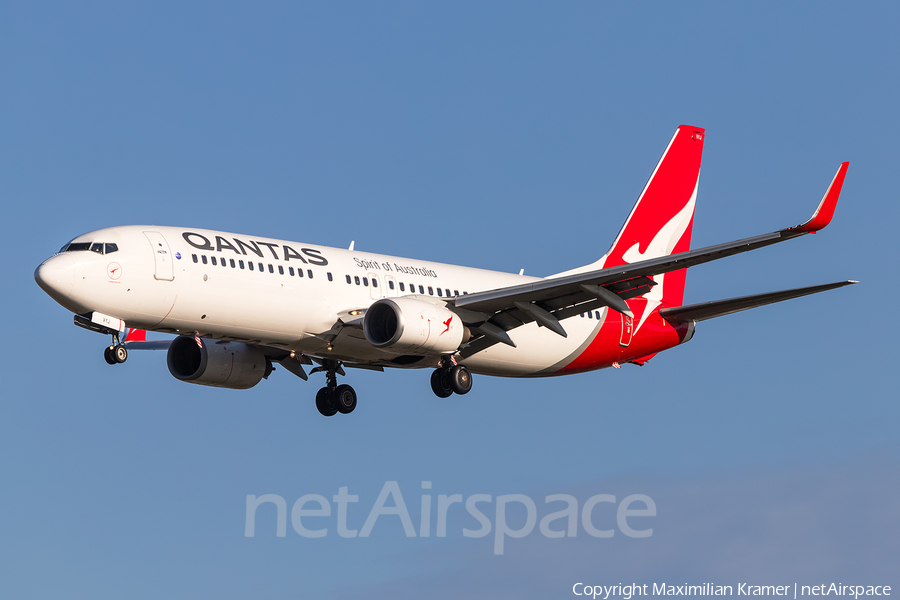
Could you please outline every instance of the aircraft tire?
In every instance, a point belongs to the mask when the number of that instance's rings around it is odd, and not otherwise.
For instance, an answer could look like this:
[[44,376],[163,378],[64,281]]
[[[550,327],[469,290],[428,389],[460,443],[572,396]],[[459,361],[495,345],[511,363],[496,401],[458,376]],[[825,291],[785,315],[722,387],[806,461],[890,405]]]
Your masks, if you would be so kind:
[[471,390],[473,383],[472,375],[464,365],[456,365],[450,369],[449,376],[449,380],[450,386],[454,392],[462,396]]
[[339,413],[344,414],[349,414],[356,408],[357,402],[357,396],[354,390],[350,385],[343,384],[337,387],[332,397],[332,404]]
[[335,415],[337,410],[331,400],[331,395],[327,387],[323,387],[316,393],[316,407],[320,414],[327,417]]
[[104,349],[104,358],[108,365],[113,365],[117,364],[116,358],[113,353],[113,347],[111,346]]
[[445,371],[442,369],[437,369],[432,373],[431,380],[431,386],[434,394],[440,398],[446,398],[452,395],[453,391],[449,384],[449,382],[445,376]]
[[125,363],[128,357],[128,352],[125,346],[121,345],[118,345],[113,348],[112,353],[111,353],[116,363]]

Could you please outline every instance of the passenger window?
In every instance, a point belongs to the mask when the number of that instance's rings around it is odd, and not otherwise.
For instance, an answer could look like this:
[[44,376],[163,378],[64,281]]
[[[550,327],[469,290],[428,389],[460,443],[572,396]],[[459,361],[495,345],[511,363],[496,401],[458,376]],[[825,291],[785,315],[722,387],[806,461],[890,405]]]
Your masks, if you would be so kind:
[[279,273],[279,274],[284,275],[284,271],[283,266],[279,265],[278,269]]
[[[245,267],[244,262],[243,260],[239,260],[239,267],[240,269],[244,269]],[[252,269],[252,263],[250,263],[251,267]]]
[[225,268],[227,267],[226,260],[223,256],[221,259],[220,257],[220,263],[223,268]]
[[196,254],[192,254],[192,260],[194,263],[198,263],[198,258]]
[[93,252],[100,253],[98,254],[103,254],[103,243],[93,243],[91,246],[90,250]]
[[354,276],[354,280],[356,285],[360,285],[361,283],[359,276]]
[[307,272],[308,278],[312,279],[313,277],[313,271],[310,269],[308,269]]
[[217,266],[217,258],[213,256],[213,257],[210,258],[211,262],[211,263],[213,266]]
[[593,314],[592,311],[588,311],[587,314],[587,318],[591,319],[593,318]]
[[202,264],[208,264],[207,258],[206,255],[202,255],[201,258]]
[[419,292],[420,294],[424,294],[425,293],[423,285],[419,285]]
[[449,297],[451,296],[450,291],[449,289],[445,289],[446,293],[446,296]]
[[302,269],[303,268],[298,268],[297,271],[297,276],[302,278],[303,276],[304,278],[304,273]]
[[105,254],[109,254],[117,251],[118,249],[117,244],[113,243],[106,243],[105,246]]
[[293,267],[289,267],[289,274],[290,276],[294,276],[295,272]]
[[378,288],[378,282],[376,278],[373,278],[372,281],[372,287]]
[[394,288],[395,290],[395,286],[393,281],[388,281],[389,289],[393,290]]
[[428,290],[429,295],[434,295],[433,290],[434,289],[430,286],[429,285]]
[[274,274],[274,269],[272,264],[268,264],[268,269],[269,273]]
[[333,277],[331,272],[327,272],[327,278],[329,282],[333,281]]
[[454,296],[459,296],[459,292],[458,290],[454,290]]
[[599,311],[595,311],[595,315],[597,320],[601,319],[600,318],[600,313]]
[[254,269],[254,263],[250,262],[248,262],[248,266],[249,270],[253,271]]
[[401,292],[405,292],[405,286],[403,282],[401,282],[400,281],[399,286]]
[[352,282],[351,276],[349,274],[345,276],[347,284],[351,284]]
[[439,297],[441,297],[443,296],[441,288],[437,288],[437,292]]
[[369,284],[368,278],[364,277],[362,279],[363,285],[367,287]]
[[230,264],[231,268],[235,268],[235,261],[234,259],[230,259]]
[[258,263],[259,270],[260,272],[264,272],[264,267],[263,263]]

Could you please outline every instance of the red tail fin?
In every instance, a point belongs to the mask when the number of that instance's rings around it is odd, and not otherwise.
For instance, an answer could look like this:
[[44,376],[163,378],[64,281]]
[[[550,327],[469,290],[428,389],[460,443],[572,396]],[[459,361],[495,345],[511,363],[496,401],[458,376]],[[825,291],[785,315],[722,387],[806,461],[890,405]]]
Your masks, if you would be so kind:
[[[677,130],[603,262],[605,268],[668,255],[689,250],[693,218],[705,132],[702,128],[681,125]],[[648,300],[660,301],[669,306],[682,305],[686,270],[680,270],[654,277],[658,285],[647,295]]]

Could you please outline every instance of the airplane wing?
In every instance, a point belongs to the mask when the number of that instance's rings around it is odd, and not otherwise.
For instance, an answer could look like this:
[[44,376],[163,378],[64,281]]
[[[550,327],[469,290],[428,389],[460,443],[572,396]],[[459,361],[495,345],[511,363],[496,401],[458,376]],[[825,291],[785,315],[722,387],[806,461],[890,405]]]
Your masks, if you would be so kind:
[[482,335],[472,341],[462,353],[464,358],[498,342],[516,346],[505,332],[533,321],[565,337],[565,331],[559,320],[605,306],[629,316],[633,316],[624,300],[647,293],[656,284],[650,277],[686,268],[771,245],[821,230],[831,222],[849,162],[841,165],[813,216],[802,224],[766,234],[712,246],[627,264],[466,295],[451,300],[448,304],[473,331]]
[[171,344],[171,340],[148,341],[146,338],[146,330],[140,329],[132,328],[129,329],[124,341],[125,346],[130,350],[167,350]]

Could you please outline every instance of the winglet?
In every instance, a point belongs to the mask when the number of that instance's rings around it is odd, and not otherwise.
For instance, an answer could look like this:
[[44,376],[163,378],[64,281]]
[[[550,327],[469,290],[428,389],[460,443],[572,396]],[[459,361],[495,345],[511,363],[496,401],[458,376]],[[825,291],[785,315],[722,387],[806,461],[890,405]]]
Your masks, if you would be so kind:
[[146,330],[131,328],[128,333],[125,340],[126,343],[138,341],[142,342],[146,341]]
[[831,222],[844,180],[848,168],[849,162],[843,162],[839,168],[835,176],[813,216],[807,222],[789,229],[793,232],[809,232],[813,233],[824,228]]

